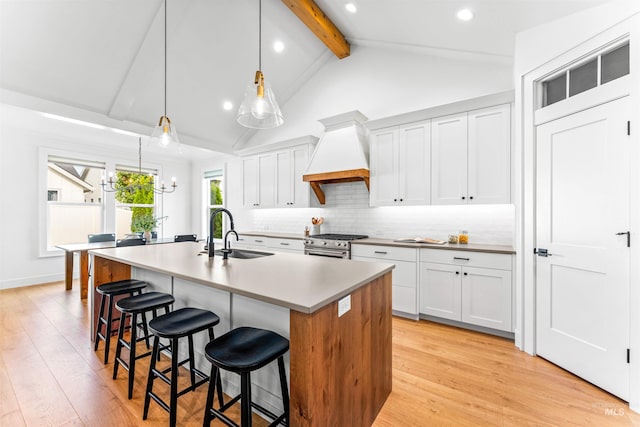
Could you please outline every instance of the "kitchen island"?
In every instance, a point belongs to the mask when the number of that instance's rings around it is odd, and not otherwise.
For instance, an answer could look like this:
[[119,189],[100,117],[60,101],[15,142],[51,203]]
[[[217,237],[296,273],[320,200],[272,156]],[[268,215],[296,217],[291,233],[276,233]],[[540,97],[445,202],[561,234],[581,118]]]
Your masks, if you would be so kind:
[[[92,278],[94,287],[106,282],[133,277],[148,281],[150,289],[171,292],[176,298],[175,308],[190,306],[211,309],[223,319],[215,329],[217,336],[235,327],[249,325],[273,330],[290,339],[289,368],[291,426],[325,426],[332,425],[371,426],[391,390],[391,271],[394,266],[388,263],[370,263],[276,252],[272,255],[253,259],[209,259],[199,243],[184,242],[174,244],[93,250],[89,253],[94,257]],[[255,400],[277,411],[280,399],[277,389],[277,372],[274,367],[267,367],[253,379]],[[225,378],[225,392],[231,395],[237,386],[237,379],[228,374]],[[196,341],[198,363],[206,372],[207,364],[201,354],[204,343]]]

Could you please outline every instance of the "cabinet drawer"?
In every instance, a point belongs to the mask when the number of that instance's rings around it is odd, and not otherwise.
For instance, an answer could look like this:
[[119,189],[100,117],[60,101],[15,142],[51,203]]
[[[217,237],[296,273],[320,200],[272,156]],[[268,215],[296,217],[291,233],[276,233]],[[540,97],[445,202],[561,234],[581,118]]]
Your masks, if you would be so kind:
[[267,246],[275,250],[299,251],[302,252],[304,251],[304,244],[303,240],[299,239],[291,239],[271,238],[267,238]]
[[406,261],[413,262],[417,261],[417,249],[387,246],[366,245],[358,244],[352,244],[351,251],[352,257],[358,256],[376,258],[383,260],[385,259]]
[[255,236],[239,235],[239,240],[238,238],[237,246],[266,246],[267,238],[265,237]]
[[512,270],[512,256],[509,254],[496,254],[479,252],[447,250],[427,249],[420,249],[420,261],[425,262],[449,264],[473,267],[489,268],[505,270]]

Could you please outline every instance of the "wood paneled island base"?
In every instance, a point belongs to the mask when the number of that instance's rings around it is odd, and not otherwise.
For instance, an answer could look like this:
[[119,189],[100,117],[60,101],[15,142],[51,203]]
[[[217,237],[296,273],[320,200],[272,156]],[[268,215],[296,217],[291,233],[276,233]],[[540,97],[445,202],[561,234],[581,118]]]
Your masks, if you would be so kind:
[[290,413],[292,426],[371,426],[391,391],[392,378],[391,371],[392,344],[391,323],[391,273],[387,273],[351,293],[351,310],[338,318],[338,301],[310,314],[291,311],[290,339],[291,345],[291,404]]

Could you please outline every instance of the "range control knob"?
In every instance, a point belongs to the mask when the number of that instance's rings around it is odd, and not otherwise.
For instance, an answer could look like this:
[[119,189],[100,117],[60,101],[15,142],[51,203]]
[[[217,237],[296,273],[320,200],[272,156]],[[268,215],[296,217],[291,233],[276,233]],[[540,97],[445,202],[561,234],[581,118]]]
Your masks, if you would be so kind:
[[328,242],[324,241],[323,240],[322,245],[327,245],[327,243]]
[[342,245],[340,242],[336,242],[336,246],[338,246],[338,247]]

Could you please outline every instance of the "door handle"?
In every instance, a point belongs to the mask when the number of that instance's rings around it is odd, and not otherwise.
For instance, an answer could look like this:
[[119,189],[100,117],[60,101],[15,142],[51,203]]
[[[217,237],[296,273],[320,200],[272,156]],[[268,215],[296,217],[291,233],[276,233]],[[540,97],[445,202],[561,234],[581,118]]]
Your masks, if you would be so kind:
[[534,254],[536,254],[541,257],[547,257],[552,256],[552,254],[547,252],[549,251],[548,250],[543,248],[534,248]]
[[620,232],[616,233],[616,235],[621,236],[626,234],[627,236],[627,247],[630,247],[630,231],[625,231],[627,232]]

